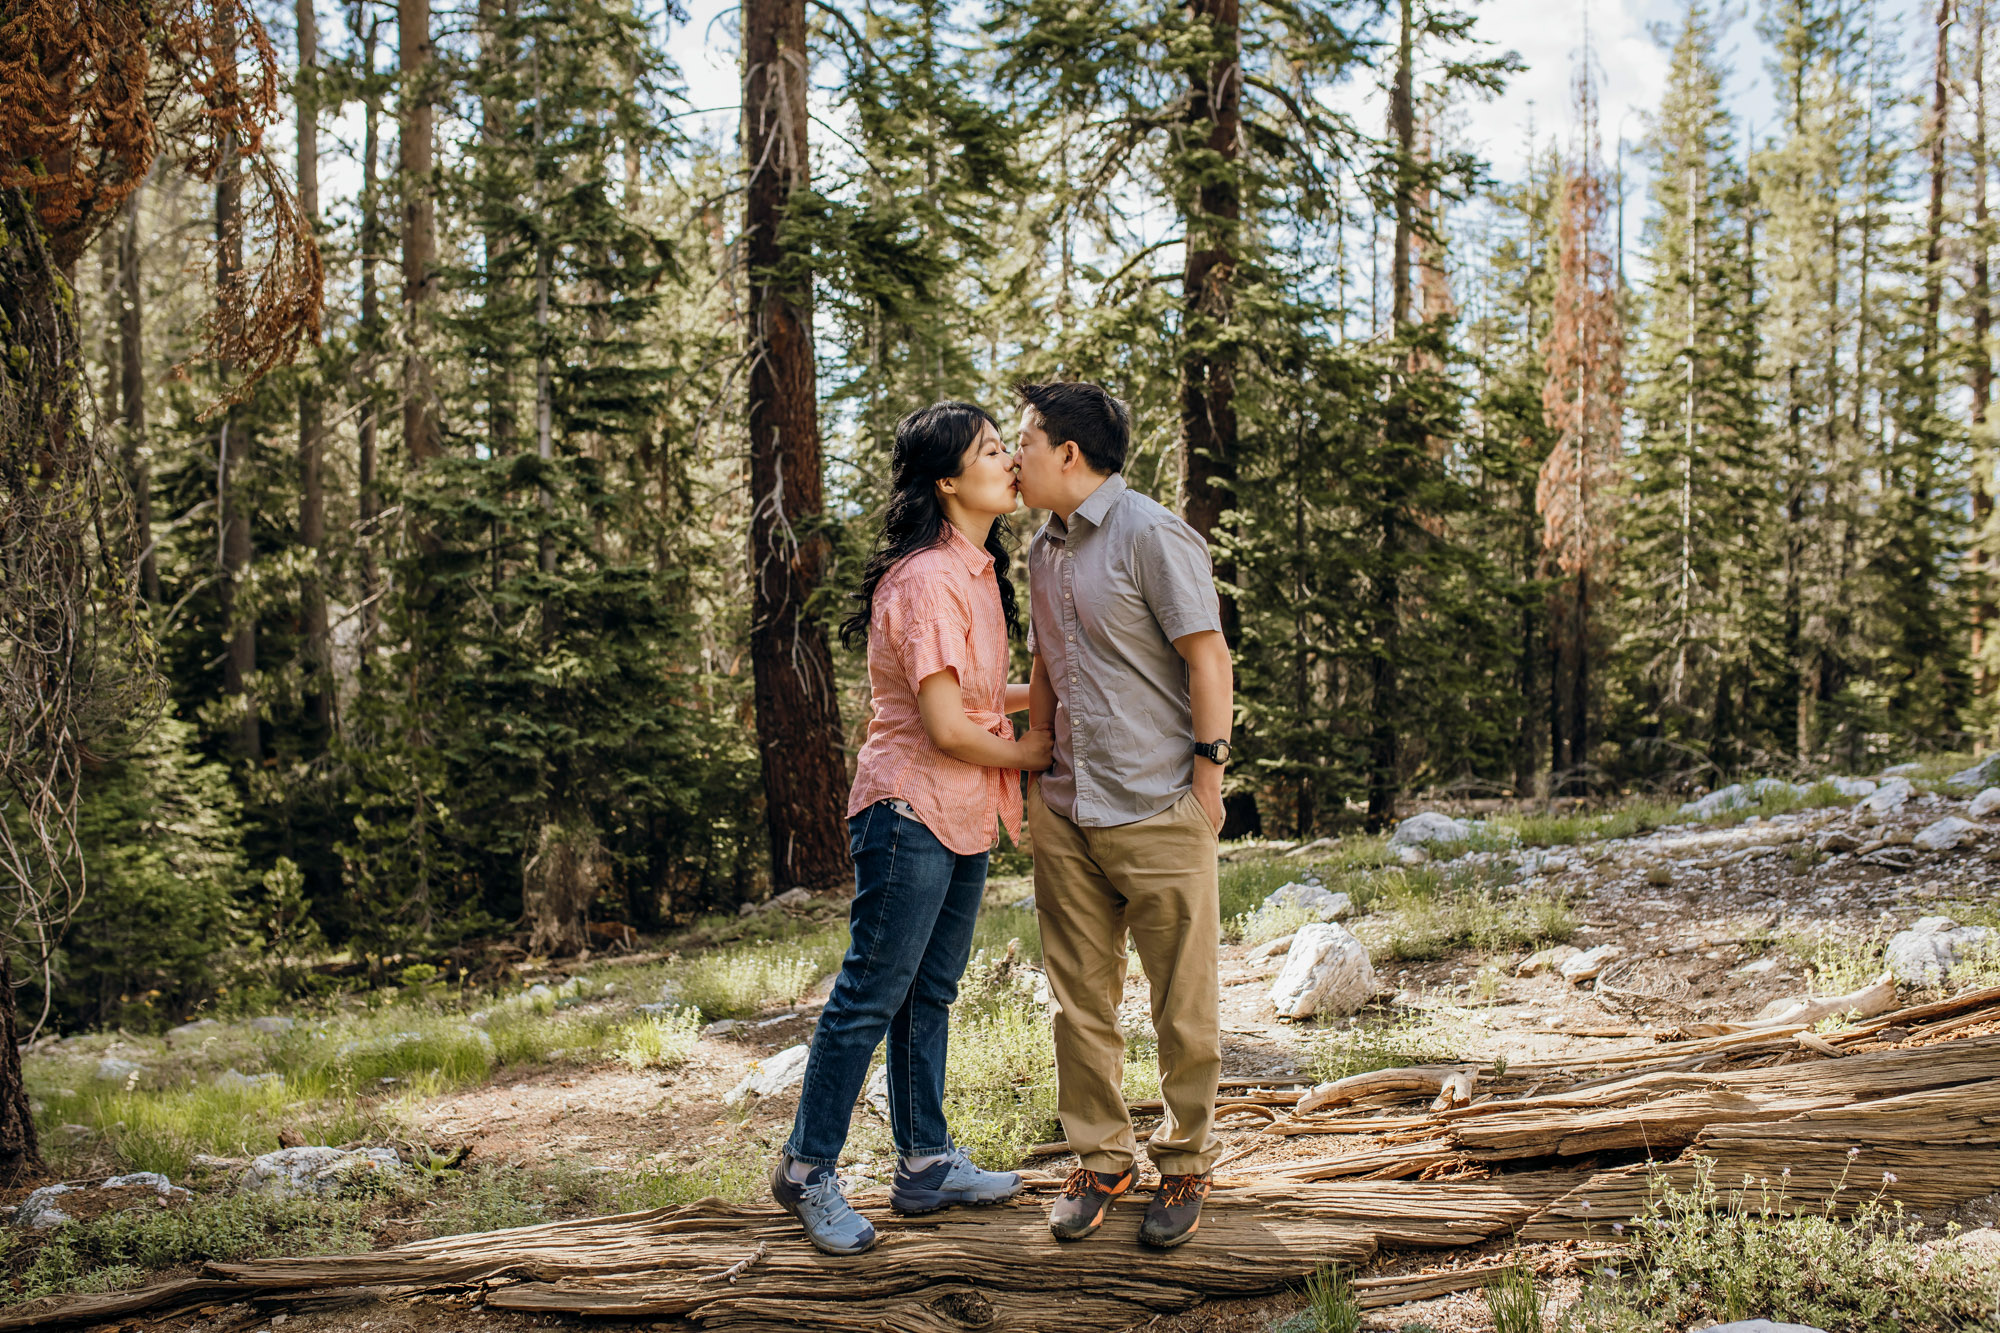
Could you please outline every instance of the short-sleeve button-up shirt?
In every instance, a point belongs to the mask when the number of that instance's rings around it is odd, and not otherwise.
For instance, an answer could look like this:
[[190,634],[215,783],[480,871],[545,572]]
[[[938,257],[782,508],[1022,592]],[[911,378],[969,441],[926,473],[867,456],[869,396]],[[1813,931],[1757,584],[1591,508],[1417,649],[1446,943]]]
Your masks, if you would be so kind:
[[1168,808],[1192,787],[1194,731],[1186,666],[1173,641],[1190,633],[1221,629],[1220,611],[1207,544],[1187,523],[1113,474],[1065,521],[1053,514],[1030,546],[1031,650],[1039,656],[1056,696],[1053,766],[1038,781],[1047,807],[1083,827],[1112,827],[1137,822]]

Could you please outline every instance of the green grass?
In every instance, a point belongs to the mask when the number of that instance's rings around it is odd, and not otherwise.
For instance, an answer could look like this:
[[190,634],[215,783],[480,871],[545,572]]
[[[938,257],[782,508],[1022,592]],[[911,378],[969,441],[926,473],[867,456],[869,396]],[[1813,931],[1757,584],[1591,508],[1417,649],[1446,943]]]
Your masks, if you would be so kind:
[[1010,940],[1021,940],[1021,956],[1039,964],[1043,956],[1038,914],[1033,908],[1020,908],[989,902],[982,907],[975,926],[972,951],[975,955],[984,951],[989,958],[996,958],[1004,954]]
[[1577,923],[1565,897],[1545,891],[1520,892],[1491,876],[1473,871],[1445,872],[1431,865],[1383,872],[1378,878],[1378,895],[1372,906],[1378,915],[1356,928],[1376,962],[1432,960],[1462,948],[1493,952],[1565,941],[1574,934]]
[[1360,1022],[1349,1028],[1323,1030],[1315,1035],[1301,1062],[1301,1068],[1317,1083],[1330,1082],[1368,1072],[1453,1061],[1461,1050],[1461,1043],[1433,1019],[1406,1017],[1387,1023]]
[[[1629,1276],[1599,1279],[1583,1304],[1597,1314],[1569,1326],[1594,1329],[1681,1328],[1755,1317],[1805,1324],[1835,1333],[1932,1333],[1990,1325],[1996,1273],[1990,1262],[1946,1246],[1927,1255],[1900,1209],[1863,1185],[1858,1209],[1846,1219],[1833,1215],[1830,1203],[1792,1214],[1781,1183],[1723,1192],[1712,1181],[1713,1162],[1702,1162],[1694,1180],[1684,1189],[1656,1176],[1648,1211],[1624,1231],[1631,1248]],[[1623,1320],[1623,1311],[1643,1314],[1643,1325]]]
[[684,1065],[694,1050],[702,1024],[701,1014],[695,1009],[680,1009],[664,1015],[640,1017],[621,1028],[613,1055],[631,1069],[673,1069]]
[[1363,1314],[1349,1277],[1334,1263],[1321,1263],[1307,1279],[1303,1287],[1306,1305],[1302,1320],[1295,1323],[1301,1333],[1359,1333],[1363,1326]]
[[277,1254],[359,1252],[371,1248],[374,1229],[366,1224],[364,1199],[272,1199],[259,1196],[200,1197],[176,1208],[137,1208],[55,1228],[34,1241],[12,1236],[15,1282],[10,1290],[0,1289],[0,1304],[67,1292],[105,1291],[137,1284],[156,1272],[214,1261],[232,1261]]
[[1223,924],[1223,938],[1249,945],[1256,945],[1294,934],[1301,928],[1320,919],[1317,912],[1297,904],[1282,904],[1270,907],[1261,907],[1226,920]]
[[679,984],[679,1002],[695,1007],[708,1019],[748,1017],[765,1010],[796,1004],[823,978],[838,968],[849,941],[844,922],[798,938],[746,944],[699,953],[683,959],[670,971]]
[[1493,1321],[1495,1333],[1543,1333],[1542,1302],[1531,1270],[1516,1266],[1506,1271],[1485,1288],[1484,1297]]
[[1862,798],[1844,796],[1829,782],[1822,781],[1814,784],[1803,792],[1794,792],[1788,789],[1774,789],[1754,803],[1717,813],[1703,822],[1710,827],[1734,827],[1753,817],[1766,819],[1779,815],[1805,810],[1852,806]]

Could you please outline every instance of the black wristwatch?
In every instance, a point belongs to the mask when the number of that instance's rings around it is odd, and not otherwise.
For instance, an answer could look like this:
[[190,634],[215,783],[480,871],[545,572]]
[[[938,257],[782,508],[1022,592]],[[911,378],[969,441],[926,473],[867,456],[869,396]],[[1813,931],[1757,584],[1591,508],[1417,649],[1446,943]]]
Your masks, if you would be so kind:
[[1212,742],[1196,742],[1193,746],[1194,753],[1219,765],[1227,765],[1231,749],[1230,742],[1226,740]]

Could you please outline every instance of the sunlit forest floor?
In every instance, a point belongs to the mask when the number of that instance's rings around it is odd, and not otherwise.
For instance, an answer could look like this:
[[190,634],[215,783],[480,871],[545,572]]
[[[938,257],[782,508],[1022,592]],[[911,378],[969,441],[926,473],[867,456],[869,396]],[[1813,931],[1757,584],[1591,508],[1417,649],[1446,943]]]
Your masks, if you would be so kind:
[[[807,1040],[846,941],[844,902],[824,899],[727,919],[574,966],[531,960],[497,990],[447,990],[414,969],[403,984],[285,1013],[195,1022],[158,1037],[108,1032],[45,1039],[29,1049],[25,1067],[47,1159],[65,1181],[93,1184],[113,1175],[157,1171],[183,1193],[161,1195],[153,1183],[64,1195],[65,1226],[0,1226],[11,1300],[136,1285],[216,1258],[377,1248],[419,1238],[719,1197],[753,1201],[790,1127],[797,1084],[764,1097],[738,1088]],[[1875,817],[1831,785],[1783,789],[1700,821],[1654,801],[1549,811],[1485,807],[1469,838],[1412,855],[1379,838],[1227,847],[1223,873],[1225,1078],[1320,1080],[1438,1060],[1541,1064],[1645,1045],[1688,1022],[1747,1019],[1774,998],[1849,992],[1878,976],[1887,939],[1922,915],[1948,915],[1962,925],[2000,925],[2000,815],[1952,850],[1923,851],[1915,835],[1945,816],[1969,817],[1966,796],[1941,782],[1962,756],[1910,770],[1916,793],[1901,810]],[[1029,878],[992,879],[955,1020],[948,1107],[957,1137],[988,1165],[1068,1169],[1054,1108],[1053,1057]],[[1280,1023],[1267,994],[1303,912],[1262,905],[1275,888],[1308,879],[1351,898],[1384,993],[1356,1017]],[[547,1326],[553,1320],[478,1310],[476,1293],[456,1298],[387,1296],[276,1316],[233,1305],[147,1326],[208,1330]],[[1532,1267],[1545,1309],[1579,1330],[1658,1327],[1602,1277],[1579,1306],[1589,1274],[1574,1242],[1514,1248],[1498,1241],[1450,1259],[1484,1263],[1511,1253]],[[1328,1328],[1303,1293],[1204,1307],[1148,1326],[1163,1330]],[[1999,1194],[1947,1216],[1905,1218],[1906,1230],[1857,1237],[1844,1261],[1863,1284],[1883,1245],[1937,1246],[2000,1218]],[[392,1150],[279,1194],[244,1183],[253,1158],[296,1146]],[[1225,1176],[1254,1174],[1323,1147],[1263,1133],[1255,1115],[1224,1118]],[[1366,1328],[1494,1329],[1486,1297],[1471,1292],[1370,1315]],[[887,1181],[894,1162],[883,1107],[864,1098],[855,1113],[846,1178],[864,1188]],[[1144,978],[1135,966],[1127,988],[1128,1098],[1158,1097]],[[1595,991],[1520,965],[1538,949],[1618,945],[1619,962]],[[1948,977],[1948,992],[2000,982],[2000,950],[1975,949]],[[1417,1270],[1438,1255],[1386,1255],[1369,1275]]]

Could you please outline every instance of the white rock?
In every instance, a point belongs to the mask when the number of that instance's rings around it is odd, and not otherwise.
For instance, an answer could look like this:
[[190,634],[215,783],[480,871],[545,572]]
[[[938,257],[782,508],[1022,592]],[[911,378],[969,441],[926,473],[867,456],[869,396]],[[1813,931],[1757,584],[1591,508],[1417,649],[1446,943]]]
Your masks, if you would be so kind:
[[1778,966],[1778,958],[1767,956],[1744,965],[1733,970],[1731,975],[1747,976],[1764,974],[1773,970]]
[[381,1147],[347,1150],[326,1146],[309,1146],[281,1149],[252,1159],[241,1185],[246,1191],[277,1196],[329,1194],[369,1178],[397,1174],[401,1169],[401,1161],[393,1150]]
[[701,1031],[700,1035],[704,1038],[719,1038],[730,1034],[743,1025],[743,1021],[734,1019],[722,1019],[708,1024]]
[[1311,912],[1321,921],[1334,921],[1343,919],[1352,913],[1352,903],[1348,894],[1331,892],[1315,884],[1288,883],[1270,893],[1262,903],[1262,911],[1288,906],[1297,906]]
[[289,1031],[296,1025],[295,1020],[289,1017],[272,1015],[267,1015],[251,1019],[249,1025],[253,1029],[264,1034],[277,1034]]
[[1944,785],[1953,790],[1961,791],[1982,789],[2000,783],[2000,754],[1994,754],[1965,769],[1955,773],[1946,779]]
[[1878,785],[1873,779],[1848,776],[1834,776],[1825,780],[1841,795],[1848,797],[1865,797],[1874,793]]
[[868,1082],[864,1091],[863,1098],[866,1104],[885,1120],[890,1118],[888,1070],[885,1064],[876,1070]]
[[57,1184],[38,1189],[29,1194],[14,1214],[13,1220],[16,1225],[38,1229],[46,1229],[72,1222],[74,1218],[59,1207],[55,1201],[62,1196],[79,1191],[82,1187],[66,1184]]
[[1898,813],[1914,794],[1914,788],[1906,777],[1888,777],[1875,792],[1860,802],[1854,809],[1880,816]]
[[804,887],[795,887],[778,895],[771,900],[770,906],[779,909],[791,909],[804,907],[812,902],[812,894]]
[[1399,863],[1405,866],[1426,864],[1430,858],[1427,852],[1423,847],[1405,844],[1391,847],[1397,856]]
[[1474,835],[1476,829],[1471,823],[1436,812],[1423,812],[1400,822],[1388,841],[1393,846],[1419,846],[1433,843],[1465,841]]
[[1970,803],[1969,812],[1973,819],[1984,819],[2000,807],[2000,787],[1987,787],[1976,795]]
[[138,1063],[107,1055],[101,1058],[95,1067],[94,1076],[102,1080],[124,1081],[134,1075],[144,1073],[144,1067]]
[[1577,954],[1563,962],[1558,969],[1561,975],[1572,984],[1577,984],[1597,976],[1609,962],[1623,954],[1624,950],[1616,944],[1603,944]]
[[167,1036],[178,1038],[185,1038],[203,1035],[209,1031],[224,1026],[218,1020],[211,1018],[203,1018],[168,1029]]
[[169,1178],[159,1172],[139,1172],[107,1178],[96,1188],[107,1189],[141,1186],[150,1188],[163,1197],[186,1196],[189,1191],[173,1185]]
[[1332,923],[1311,923],[1298,931],[1270,994],[1280,1017],[1305,1018],[1321,1012],[1345,1016],[1355,1012],[1377,991],[1377,980],[1365,946],[1343,927]]
[[1553,968],[1559,968],[1570,959],[1575,957],[1582,951],[1574,946],[1562,945],[1536,951],[1530,954],[1517,965],[1515,971],[1517,976],[1528,977]]
[[1246,961],[1263,961],[1282,953],[1287,953],[1296,936],[1289,934],[1266,942],[1256,947],[1246,955]]
[[1921,764],[1914,762],[1908,762],[1883,768],[1878,776],[1887,779],[1905,777],[1914,774],[1921,770]]
[[1947,816],[1927,826],[1914,836],[1912,845],[1922,850],[1936,852],[1949,850],[1976,838],[1979,832],[1978,826],[1970,821],[1954,816]]
[[1570,858],[1566,853],[1544,849],[1533,849],[1520,854],[1520,871],[1525,876],[1560,873],[1570,867]]
[[1678,808],[1677,815],[1700,820],[1705,820],[1732,809],[1753,803],[1746,789],[1742,784],[1732,784],[1693,800],[1684,803]]
[[266,1086],[282,1082],[282,1076],[274,1072],[267,1072],[254,1075],[246,1075],[234,1068],[229,1068],[215,1078],[214,1083],[215,1087],[247,1090]]
[[754,1065],[751,1071],[724,1099],[728,1105],[739,1105],[750,1096],[769,1097],[802,1084],[809,1055],[809,1045],[801,1044],[777,1053]]
[[1893,936],[1885,948],[1885,963],[1898,981],[1915,985],[1933,985],[1941,982],[1969,951],[1987,942],[1994,932],[1984,927],[1961,927],[1951,917],[1931,916],[1919,919],[1912,927]]

